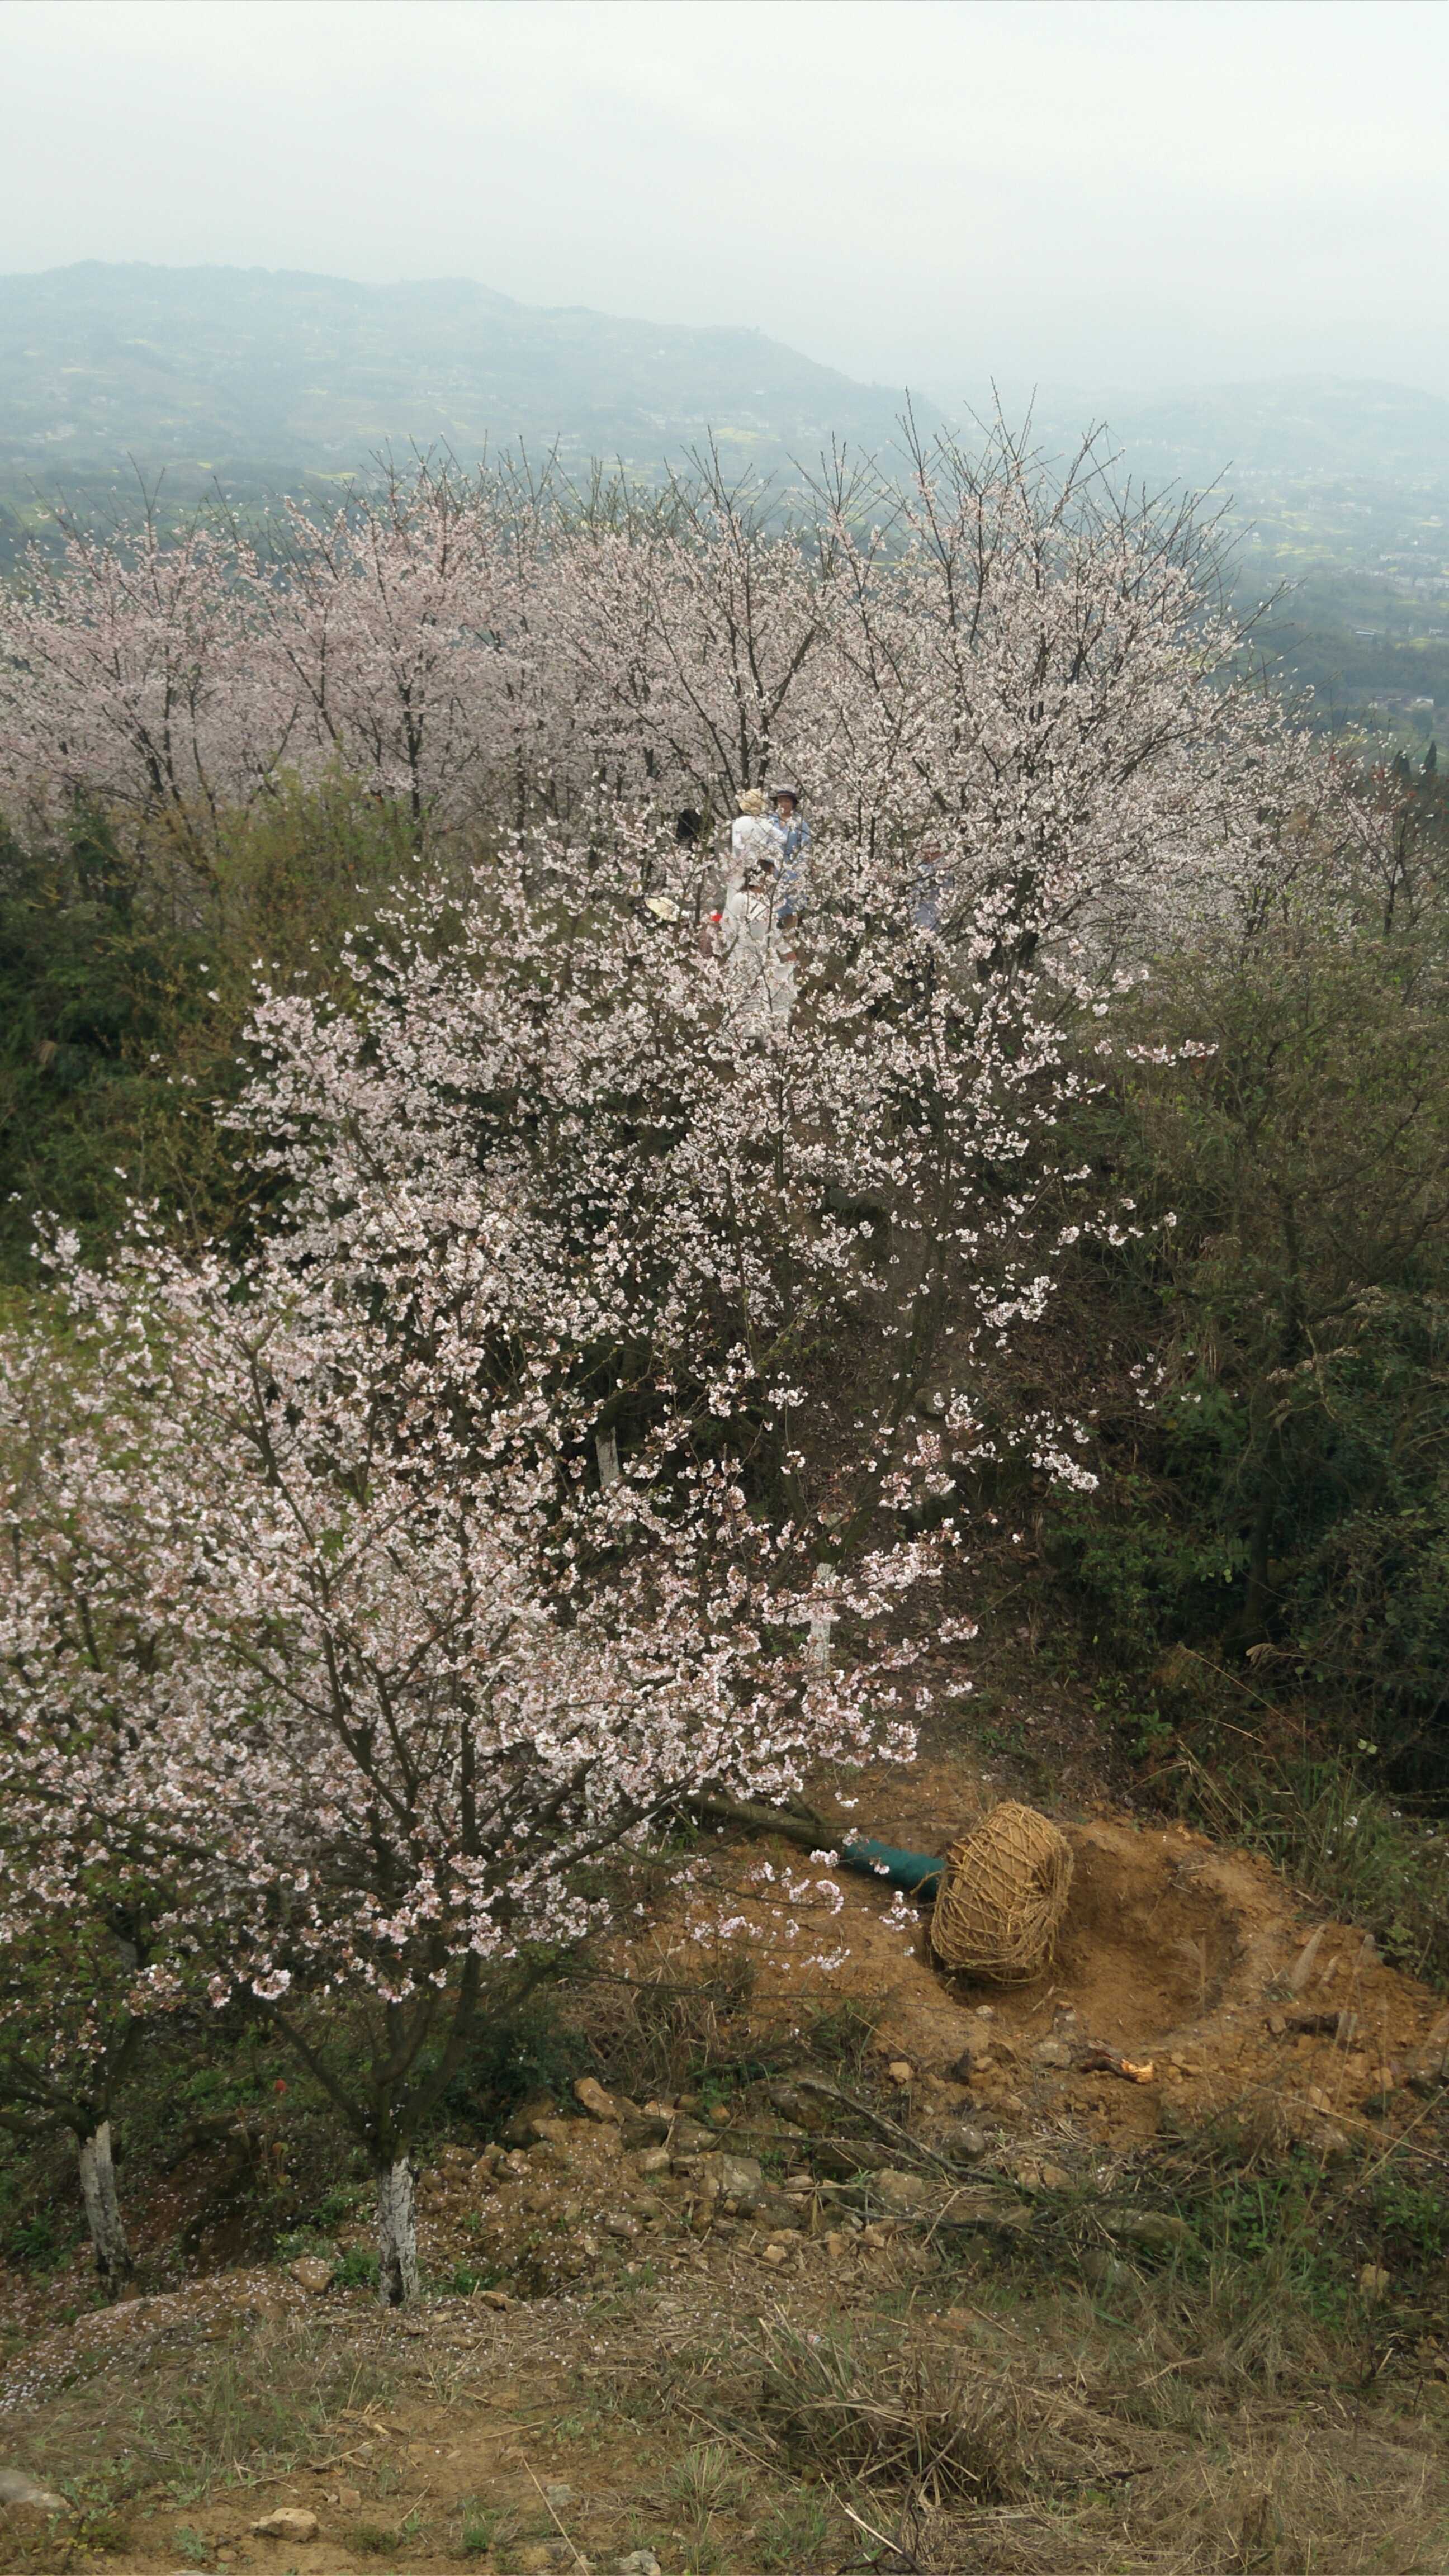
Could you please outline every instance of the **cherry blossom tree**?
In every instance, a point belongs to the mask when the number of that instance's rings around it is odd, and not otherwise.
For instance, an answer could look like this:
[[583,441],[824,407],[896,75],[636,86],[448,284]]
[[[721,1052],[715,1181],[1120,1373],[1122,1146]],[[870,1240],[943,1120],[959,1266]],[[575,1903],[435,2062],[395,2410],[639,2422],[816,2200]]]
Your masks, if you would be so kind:
[[[395,2303],[416,2289],[411,2149],[486,2009],[609,1916],[611,1883],[589,1879],[607,1861],[616,1871],[701,1789],[773,1800],[794,1795],[815,1763],[907,1751],[911,1731],[889,1698],[868,1710],[863,1670],[822,1672],[779,1650],[780,1621],[795,1601],[790,1541],[755,1527],[728,1475],[689,1456],[685,1432],[663,1426],[653,1459],[561,1518],[548,1465],[558,1437],[548,1396],[488,1388],[490,1344],[514,1306],[486,1311],[489,1268],[526,1259],[526,1240],[479,1245],[474,1312],[443,1329],[396,1270],[386,1299],[357,1296],[345,1225],[340,1260],[321,1266],[292,1245],[266,1248],[243,1270],[219,1256],[185,1266],[142,1238],[110,1278],[89,1278],[60,1245],[73,1343],[34,1366],[53,1428],[47,1477],[9,1513],[15,1579],[4,1620],[1,1848],[6,1918],[80,1928],[90,1920],[98,1872],[158,1891],[149,1975],[247,2001],[294,2051],[375,2166],[383,2296]],[[891,1607],[893,1586],[867,1566],[844,1602],[863,1633]]]
[[286,502],[264,550],[238,536],[236,567],[279,699],[295,705],[301,738],[385,797],[402,803],[416,831],[435,813],[477,813],[485,783],[504,767],[520,695],[515,646],[521,624],[519,578],[528,561],[527,522],[515,484],[459,475],[448,463],[423,458],[406,474],[389,459],[377,485],[360,489],[323,524],[298,504]]
[[[159,1890],[118,1859],[105,1836],[87,1825],[60,1768],[32,1819],[29,1868],[0,1828],[0,2126],[25,2138],[62,2129],[75,2141],[82,2196],[99,2280],[111,2296],[126,2288],[134,2269],[116,2189],[112,2139],[117,2097],[148,2036],[179,2000],[180,1987],[155,1954]],[[0,1390],[0,1515],[9,1561],[0,1640],[7,1676],[24,1674],[45,1693],[47,1676],[62,1672],[64,1704],[42,1696],[42,1725],[58,1721],[63,1735],[84,1737],[103,1763],[118,1665],[130,1642],[125,1604],[132,1588],[114,1556],[114,1538],[130,1518],[113,1483],[109,1531],[77,1511],[71,1426],[77,1401],[87,1403],[46,1333],[12,1337]],[[32,1720],[26,1693],[0,1690],[16,1729],[19,1762]]]
[[36,547],[0,609],[0,792],[17,818],[45,817],[77,797],[138,819],[168,822],[191,854],[224,807],[246,802],[295,748],[295,701],[270,686],[226,535],[198,516],[176,529],[162,525],[155,495],[146,495],[140,517],[105,534],[61,513],[64,544],[57,558]]
[[282,765],[350,769],[426,834],[482,846],[544,814],[571,821],[602,786],[640,810],[730,814],[738,790],[790,771],[805,782],[816,820],[850,842],[932,855],[944,929],[995,908],[998,962],[1032,958],[1043,938],[1071,937],[1137,962],[1209,908],[1250,908],[1264,884],[1294,865],[1293,835],[1350,845],[1345,775],[1244,670],[1244,626],[1223,608],[1214,525],[1191,504],[1119,487],[1100,440],[1056,470],[1000,424],[972,449],[908,436],[904,457],[879,468],[839,461],[789,496],[731,483],[708,454],[653,497],[603,483],[583,495],[509,460],[466,475],[445,460],[386,467],[326,520],[286,503],[261,531],[198,521],[168,536],[153,511],[106,540],[72,527],[59,564],[38,555],[0,612],[1,791],[10,810],[80,789],[142,817],[167,811],[196,833],[220,803],[270,792]]

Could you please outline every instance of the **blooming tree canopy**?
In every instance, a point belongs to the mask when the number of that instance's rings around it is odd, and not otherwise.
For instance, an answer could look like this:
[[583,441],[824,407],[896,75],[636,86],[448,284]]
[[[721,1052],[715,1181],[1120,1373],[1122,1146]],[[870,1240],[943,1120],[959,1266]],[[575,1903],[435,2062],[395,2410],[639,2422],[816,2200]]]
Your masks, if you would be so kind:
[[[715,475],[652,506],[568,508],[505,477],[422,470],[319,526],[289,511],[282,536],[83,537],[0,613],[3,789],[32,812],[94,774],[112,803],[203,835],[215,799],[268,794],[280,762],[350,767],[417,826],[417,876],[349,958],[335,1000],[261,987],[234,1141],[266,1185],[266,1228],[184,1256],[146,1210],[105,1276],[52,1242],[62,1333],[13,1341],[7,1434],[27,1463],[5,1500],[13,1579],[0,1620],[0,1938],[61,1922],[76,1957],[119,1909],[146,1907],[137,2014],[192,1991],[245,1999],[295,2050],[376,2167],[384,2296],[412,2293],[411,2144],[495,1999],[609,1918],[631,1860],[702,1797],[788,1800],[825,1764],[907,1755],[926,1690],[901,1604],[959,1549],[980,1471],[1013,1450],[1054,1478],[1090,1483],[1085,1430],[1034,1398],[1013,1360],[1083,1235],[1121,1242],[1136,1213],[1055,1150],[1058,1114],[1083,1081],[1065,1035],[1194,906],[1248,917],[1265,872],[1364,822],[1315,751],[1230,673],[1236,633],[1203,604],[1190,522],[1108,500],[1088,462],[1054,486],[1007,440],[980,464],[943,450],[894,490],[835,481],[794,529],[767,526]],[[787,925],[764,884],[728,909],[712,835],[675,836],[674,801],[715,812],[786,764],[811,782],[815,841]]]

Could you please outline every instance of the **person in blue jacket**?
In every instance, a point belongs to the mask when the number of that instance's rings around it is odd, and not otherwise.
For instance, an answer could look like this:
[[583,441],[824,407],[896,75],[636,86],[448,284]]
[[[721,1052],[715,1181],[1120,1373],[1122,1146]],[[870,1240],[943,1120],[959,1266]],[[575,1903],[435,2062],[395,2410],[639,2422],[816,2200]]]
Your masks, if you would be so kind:
[[781,853],[777,868],[776,897],[776,916],[779,926],[787,927],[798,919],[803,906],[804,883],[810,843],[810,827],[800,810],[801,800],[799,786],[786,782],[771,790],[772,815],[770,819],[780,843]]

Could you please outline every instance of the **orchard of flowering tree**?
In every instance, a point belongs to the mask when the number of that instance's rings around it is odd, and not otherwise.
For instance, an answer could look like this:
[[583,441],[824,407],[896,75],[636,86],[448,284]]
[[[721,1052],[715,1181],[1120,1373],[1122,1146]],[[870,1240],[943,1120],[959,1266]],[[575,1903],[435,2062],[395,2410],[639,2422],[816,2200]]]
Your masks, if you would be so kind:
[[[1386,1458],[1385,1393],[1434,1357],[1449,1184],[1437,841],[1413,788],[1333,756],[1275,697],[1217,598],[1212,532],[1188,510],[1120,494],[1096,449],[1055,475],[1002,433],[976,454],[921,450],[897,479],[840,471],[766,515],[710,468],[649,498],[424,463],[352,495],[327,524],[281,505],[262,526],[74,528],[0,599],[0,789],[7,826],[3,959],[46,1000],[6,1078],[42,1144],[11,1175],[33,1250],[7,1309],[0,1444],[7,1578],[0,1614],[0,2120],[74,2135],[102,2277],[128,2273],[109,2141],[138,2055],[169,2031],[203,2054],[240,2017],[270,2032],[376,2176],[382,2296],[414,2295],[416,2145],[479,2034],[622,1919],[646,1864],[680,1850],[706,1799],[780,1805],[863,1763],[906,1763],[1006,1530],[1131,1675],[1176,1642],[1333,1669],[1396,1759],[1433,1761],[1444,1508],[1433,1366],[1415,1393],[1421,1464]],[[731,936],[729,832],[741,792],[803,782],[812,834],[796,911]],[[121,1164],[120,1196],[67,1180],[57,1062]],[[1425,1572],[1385,1647],[1382,1595],[1391,1515],[1417,1527]],[[225,1046],[196,1036],[240,988]]]

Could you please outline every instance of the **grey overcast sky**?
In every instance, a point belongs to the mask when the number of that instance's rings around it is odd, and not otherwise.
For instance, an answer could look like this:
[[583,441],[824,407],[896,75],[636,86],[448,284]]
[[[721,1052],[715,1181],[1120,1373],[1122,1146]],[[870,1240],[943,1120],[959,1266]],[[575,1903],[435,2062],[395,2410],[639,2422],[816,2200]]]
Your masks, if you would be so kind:
[[1444,0],[844,0],[6,0],[0,7],[0,270],[35,269],[87,258],[295,267],[376,280],[465,274],[528,301],[760,328],[856,375],[915,384],[949,401],[986,380],[1109,389],[1318,370],[1449,388],[1449,7]]

